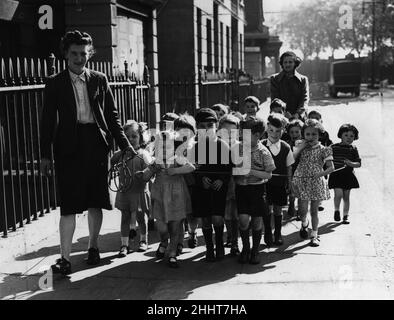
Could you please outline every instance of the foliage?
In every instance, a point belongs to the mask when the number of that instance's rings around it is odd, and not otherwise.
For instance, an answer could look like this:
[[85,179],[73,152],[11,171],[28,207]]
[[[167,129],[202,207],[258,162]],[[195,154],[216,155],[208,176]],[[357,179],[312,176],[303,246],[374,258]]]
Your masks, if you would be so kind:
[[[363,50],[371,48],[372,19],[371,1],[365,1],[364,6],[362,1],[358,0],[306,0],[299,5],[292,8],[278,19],[276,31],[286,43],[290,43],[291,49],[298,49],[302,51],[305,57],[312,58],[329,49],[332,55],[339,48],[350,51],[356,51],[359,57]],[[387,9],[388,2],[384,0],[376,0],[376,36],[378,48],[384,42],[387,46],[387,41],[394,38],[394,20],[393,11]],[[338,26],[341,15],[339,10],[341,5],[350,5],[352,9],[353,25],[353,29],[342,29]]]

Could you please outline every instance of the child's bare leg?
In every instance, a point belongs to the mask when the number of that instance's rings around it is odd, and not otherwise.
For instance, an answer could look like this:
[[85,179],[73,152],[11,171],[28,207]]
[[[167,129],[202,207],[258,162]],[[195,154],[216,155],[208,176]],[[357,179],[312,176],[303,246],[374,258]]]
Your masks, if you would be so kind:
[[160,246],[165,247],[167,247],[168,243],[169,235],[167,223],[164,222],[160,220],[157,220],[156,222],[157,230],[158,230],[161,242]]
[[144,241],[147,245],[148,241],[148,227],[147,229],[148,218],[146,214],[142,211],[138,211],[136,217],[138,224],[140,232],[140,241]]
[[128,246],[129,244],[129,238],[130,226],[131,216],[131,212],[127,210],[122,210],[121,213],[121,245],[124,246]]
[[350,191],[352,190],[343,190],[343,199],[344,203],[343,208],[343,214],[344,216],[348,216],[350,207]]
[[342,201],[343,195],[343,190],[339,188],[335,188],[334,191],[334,209],[335,211],[339,211],[340,209],[341,199]]
[[240,214],[239,217],[239,224],[240,234],[242,242],[242,252],[246,252],[249,253],[250,249],[249,230],[250,216],[245,214]]
[[299,199],[298,202],[298,213],[302,223],[302,227],[306,228],[307,227],[309,223],[307,219],[308,205],[308,200],[303,200]]
[[317,237],[318,231],[319,220],[318,215],[318,206],[319,206],[321,202],[318,200],[312,200],[311,203],[310,209],[312,224],[312,237]]

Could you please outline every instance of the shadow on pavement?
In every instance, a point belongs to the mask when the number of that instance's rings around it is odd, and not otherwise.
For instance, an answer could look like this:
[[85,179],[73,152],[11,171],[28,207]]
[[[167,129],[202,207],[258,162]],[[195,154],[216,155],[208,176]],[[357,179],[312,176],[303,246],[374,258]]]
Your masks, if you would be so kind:
[[[237,274],[253,274],[274,268],[276,262],[294,257],[301,250],[309,246],[309,241],[300,239],[297,231],[283,237],[285,245],[275,248],[271,248],[267,253],[265,244],[260,246],[261,263],[259,265],[239,264],[236,257],[226,255],[223,260],[211,263],[205,261],[205,252],[203,248],[190,249],[185,246],[184,253],[180,258],[180,268],[174,269],[167,266],[167,259],[159,260],[155,257],[155,251],[158,245],[158,240],[156,232],[151,232],[150,251],[143,253],[134,253],[133,262],[126,258],[117,258],[117,251],[119,232],[112,233],[101,236],[100,243],[104,244],[101,250],[104,256],[98,266],[87,266],[84,260],[86,256],[86,245],[87,237],[78,239],[74,247],[74,252],[81,247],[83,252],[72,255],[73,273],[66,278],[55,274],[52,283],[53,289],[49,291],[40,290],[38,283],[44,272],[25,276],[18,274],[9,275],[2,279],[2,286],[13,289],[11,293],[0,289],[0,299],[12,295],[17,298],[35,300],[75,300],[86,299],[90,300],[111,299],[139,300],[162,299],[186,299],[195,289],[226,281],[235,281]],[[48,252],[57,253],[58,246],[47,248],[23,256],[18,260],[28,260],[32,257],[43,256]],[[322,235],[333,232],[339,223],[327,223],[319,227],[319,234]],[[203,246],[203,241],[200,236],[199,244]],[[296,245],[302,241],[306,243],[300,245]],[[108,256],[103,253],[114,253]]]

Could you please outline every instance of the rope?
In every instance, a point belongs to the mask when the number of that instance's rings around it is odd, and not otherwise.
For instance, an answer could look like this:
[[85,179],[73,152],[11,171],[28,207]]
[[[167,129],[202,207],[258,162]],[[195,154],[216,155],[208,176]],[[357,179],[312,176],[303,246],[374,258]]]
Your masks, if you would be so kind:
[[[122,154],[119,162],[111,166],[108,172],[108,186],[111,191],[124,193],[130,189],[133,183],[134,179],[134,174],[132,174],[130,169],[127,165],[128,161],[134,158],[134,156],[131,156],[125,159],[124,154]],[[113,184],[111,183],[113,179]]]
[[[215,174],[228,175],[232,175],[232,172],[226,172],[228,171],[223,172],[217,171],[204,171],[196,170],[192,173],[205,174]],[[272,174],[272,176],[279,177],[289,177],[306,178],[312,178],[315,176],[293,176],[278,174]],[[333,171],[332,173],[342,170],[347,167],[345,166],[344,166]]]

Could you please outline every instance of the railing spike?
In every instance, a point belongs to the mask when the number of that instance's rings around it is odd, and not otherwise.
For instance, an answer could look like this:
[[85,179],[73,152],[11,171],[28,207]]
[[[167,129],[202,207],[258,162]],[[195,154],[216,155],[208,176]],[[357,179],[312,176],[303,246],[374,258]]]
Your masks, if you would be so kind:
[[8,64],[9,70],[9,81],[10,86],[14,86],[15,84],[14,71],[12,58],[9,58],[9,66]]
[[49,76],[48,71],[48,64],[46,59],[44,59],[43,62],[43,78],[45,78]]
[[42,83],[43,83],[41,65],[41,60],[39,57],[37,60],[37,83],[41,84]]
[[[26,57],[23,60],[23,70],[24,76],[23,74],[22,80],[25,80],[23,84],[29,85],[30,83],[29,75],[30,77],[28,61]],[[20,77],[19,73],[18,76],[19,77]]]
[[16,74],[14,75],[15,77],[15,81],[16,85],[22,85],[21,74],[21,64],[20,59],[18,56],[16,59]]
[[32,57],[30,60],[30,66],[31,78],[31,82],[32,84],[36,84],[37,83],[36,78],[35,67],[34,60]]
[[1,67],[0,69],[1,75],[0,79],[1,81],[0,86],[7,86],[7,79],[6,68],[4,58],[1,58],[0,65],[1,63]]

